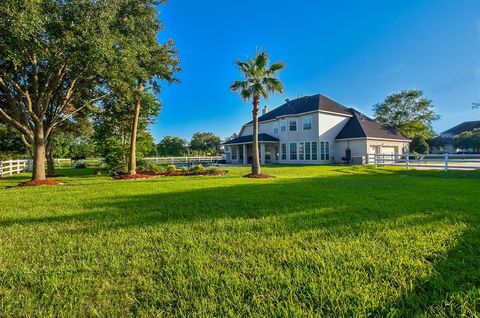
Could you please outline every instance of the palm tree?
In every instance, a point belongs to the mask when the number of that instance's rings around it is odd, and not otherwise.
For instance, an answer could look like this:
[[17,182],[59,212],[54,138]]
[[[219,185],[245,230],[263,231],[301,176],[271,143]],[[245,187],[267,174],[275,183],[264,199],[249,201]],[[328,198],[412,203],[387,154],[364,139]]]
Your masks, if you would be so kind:
[[253,107],[252,111],[253,121],[253,141],[252,145],[253,151],[252,170],[252,174],[256,175],[261,173],[258,146],[258,115],[260,98],[268,99],[270,93],[278,92],[283,94],[283,85],[277,77],[280,70],[284,68],[284,64],[280,62],[276,62],[269,66],[269,55],[265,52],[258,52],[254,59],[248,59],[244,62],[240,61],[235,62],[243,74],[245,79],[241,81],[234,81],[230,88],[233,91],[239,91],[242,99],[246,101],[252,101]]

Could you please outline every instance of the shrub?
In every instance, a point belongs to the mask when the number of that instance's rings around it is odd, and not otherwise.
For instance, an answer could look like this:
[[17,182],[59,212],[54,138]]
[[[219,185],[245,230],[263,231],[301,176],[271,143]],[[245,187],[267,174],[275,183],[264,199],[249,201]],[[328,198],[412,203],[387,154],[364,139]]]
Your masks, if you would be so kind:
[[218,170],[218,169],[214,167],[211,167],[207,169],[207,171],[209,174],[213,174],[217,172]]
[[167,165],[166,170],[169,173],[175,172],[177,169],[175,165],[173,164],[169,164],[171,165]]
[[104,159],[103,163],[105,168],[109,174],[114,176],[125,172],[127,167],[125,153],[120,142],[114,138],[107,138],[103,145],[104,155]]
[[429,146],[425,139],[421,136],[417,136],[413,138],[410,144],[410,150],[412,153],[427,154],[429,151]]
[[194,173],[195,174],[200,174],[206,172],[206,168],[201,164],[198,164],[190,168],[190,171]]
[[155,173],[159,173],[165,171],[165,167],[161,164],[151,161],[141,160],[143,161],[137,162],[137,163],[139,170],[144,171]]

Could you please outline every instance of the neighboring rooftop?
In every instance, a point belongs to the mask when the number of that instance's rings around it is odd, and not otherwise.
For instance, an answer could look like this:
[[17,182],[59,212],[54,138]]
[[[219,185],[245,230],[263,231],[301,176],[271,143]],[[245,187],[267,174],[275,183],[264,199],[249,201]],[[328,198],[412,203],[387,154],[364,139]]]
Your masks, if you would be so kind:
[[449,129],[441,133],[441,135],[447,134],[452,135],[456,135],[464,132],[473,130],[474,129],[480,128],[480,120],[478,121],[470,121],[464,122]]
[[[226,144],[225,145],[231,144],[235,144],[252,143],[253,141],[253,135],[245,135],[247,136],[242,136],[235,138],[232,139],[222,144]],[[258,136],[259,142],[277,142],[280,140],[279,139],[270,135],[263,133],[259,133]]]
[[336,137],[335,140],[341,139],[364,138],[368,137],[371,138],[392,139],[405,140],[409,140],[401,134],[398,130],[386,124],[380,123],[368,117],[352,108],[350,108],[349,111],[353,116],[345,125]]
[[342,114],[347,115],[351,115],[348,108],[336,102],[325,96],[320,94],[315,95],[302,97],[288,101],[282,105],[266,113],[258,118],[259,122],[274,119],[282,116],[300,114],[318,110]]

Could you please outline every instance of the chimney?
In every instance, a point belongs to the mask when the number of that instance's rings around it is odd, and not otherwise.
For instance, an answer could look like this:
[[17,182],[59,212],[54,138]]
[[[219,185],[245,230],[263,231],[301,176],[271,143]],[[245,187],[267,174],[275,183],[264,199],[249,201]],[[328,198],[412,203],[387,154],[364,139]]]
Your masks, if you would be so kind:
[[262,111],[262,115],[263,115],[269,112],[269,110],[268,106],[264,106],[263,110]]

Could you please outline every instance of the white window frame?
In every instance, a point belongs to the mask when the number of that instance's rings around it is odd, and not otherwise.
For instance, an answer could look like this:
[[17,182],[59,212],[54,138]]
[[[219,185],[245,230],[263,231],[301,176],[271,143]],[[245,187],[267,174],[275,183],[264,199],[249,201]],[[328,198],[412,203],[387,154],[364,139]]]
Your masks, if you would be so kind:
[[[287,147],[287,143],[282,143],[281,146],[281,160],[287,160],[288,151]],[[284,151],[285,149],[285,153]]]
[[278,136],[279,132],[278,124],[274,124],[273,128],[273,132],[274,136]]
[[[297,131],[298,127],[297,119],[289,119],[288,122],[288,127],[289,131],[293,131]],[[294,127],[296,128],[293,130],[292,129],[291,123],[295,123]]]
[[[312,161],[317,161],[318,159],[318,150],[319,145],[318,141],[312,141],[311,144],[311,155]],[[316,148],[314,152],[313,148],[314,148],[313,146],[315,143],[315,148]]]
[[281,119],[280,122],[280,131],[282,132],[286,132],[287,130],[287,121],[285,119]]
[[330,141],[323,140],[321,141],[320,142],[320,160],[323,161],[329,161],[330,159]]
[[235,160],[236,161],[238,157],[238,146],[232,146],[231,149],[231,160]]
[[[305,160],[310,161],[312,160],[311,153],[311,143],[312,142],[308,141],[304,143],[305,147]],[[308,152],[307,150],[308,148]]]
[[[306,116],[308,117],[303,117],[302,122],[302,128],[304,131],[311,130],[312,128],[312,117],[310,116]],[[305,128],[305,127],[308,123],[308,128]]]
[[298,143],[297,144],[297,156],[298,160],[303,161],[305,160],[305,142],[300,142]]
[[[298,160],[298,153],[297,155],[298,150],[297,143],[295,142],[290,142],[289,145],[289,160],[295,160],[295,161]],[[293,153],[292,150],[292,145],[295,145],[295,150]],[[295,158],[293,159],[292,158],[292,154],[294,154]]]

